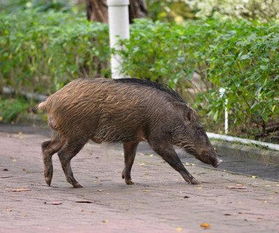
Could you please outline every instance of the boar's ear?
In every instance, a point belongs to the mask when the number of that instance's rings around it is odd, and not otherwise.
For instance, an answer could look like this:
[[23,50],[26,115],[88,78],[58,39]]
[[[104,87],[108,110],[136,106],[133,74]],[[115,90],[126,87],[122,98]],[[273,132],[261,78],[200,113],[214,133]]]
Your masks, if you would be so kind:
[[175,106],[180,108],[181,110],[182,108],[184,119],[189,121],[191,122],[196,121],[198,120],[198,116],[195,110],[194,110],[185,103],[177,102],[174,103]]
[[188,105],[188,109],[186,111],[186,115],[187,119],[191,122],[197,121],[198,120],[198,116],[195,110],[194,110],[190,107]]

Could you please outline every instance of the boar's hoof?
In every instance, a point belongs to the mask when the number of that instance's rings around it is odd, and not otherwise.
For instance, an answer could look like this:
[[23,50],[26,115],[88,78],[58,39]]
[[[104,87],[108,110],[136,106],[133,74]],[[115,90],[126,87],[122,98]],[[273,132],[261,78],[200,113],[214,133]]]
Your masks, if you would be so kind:
[[132,180],[130,175],[128,174],[127,176],[126,171],[124,167],[124,170],[122,172],[122,179],[125,179],[125,183],[128,185],[133,185],[134,183]]
[[192,178],[191,177],[190,182],[192,185],[197,185],[201,183],[194,178]]
[[78,183],[71,184],[73,185],[73,188],[83,188],[83,186]]
[[52,178],[50,177],[45,177],[45,181],[49,187],[51,184]]
[[51,184],[51,183],[53,175],[53,168],[51,167],[49,168],[44,170],[44,173],[45,181],[49,187]]
[[128,185],[133,185],[134,183],[130,178],[129,180],[125,180],[125,183]]

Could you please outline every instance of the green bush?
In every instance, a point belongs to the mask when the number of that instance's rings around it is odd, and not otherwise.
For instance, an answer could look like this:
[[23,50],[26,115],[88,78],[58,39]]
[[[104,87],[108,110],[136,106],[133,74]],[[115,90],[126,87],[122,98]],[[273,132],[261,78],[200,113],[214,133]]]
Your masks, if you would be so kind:
[[64,11],[69,11],[73,10],[73,2],[70,2],[66,0],[6,0],[2,0],[0,7],[0,11],[4,11],[8,13],[19,13],[16,11],[20,11],[28,9],[35,9],[42,12],[50,10]]
[[189,5],[191,9],[196,9],[196,17],[201,18],[221,16],[224,17],[239,18],[243,18],[255,20],[255,19],[263,21],[268,21],[276,19],[279,20],[279,2],[272,0],[194,0],[196,1],[189,0],[185,0]]
[[30,105],[25,99],[21,98],[8,98],[10,99],[0,97],[0,122],[12,122],[16,121],[18,116],[23,112],[25,112],[30,106]]
[[108,30],[107,25],[97,23],[91,24],[82,17],[78,15],[69,14],[50,11],[42,13],[32,10],[19,12],[16,14],[0,14],[0,55],[1,73],[0,71],[1,84],[11,86],[16,90],[23,89],[27,91],[49,94],[60,88],[70,80],[82,75],[88,75],[92,76],[99,75],[108,76],[109,73],[107,65],[109,57],[108,36]]

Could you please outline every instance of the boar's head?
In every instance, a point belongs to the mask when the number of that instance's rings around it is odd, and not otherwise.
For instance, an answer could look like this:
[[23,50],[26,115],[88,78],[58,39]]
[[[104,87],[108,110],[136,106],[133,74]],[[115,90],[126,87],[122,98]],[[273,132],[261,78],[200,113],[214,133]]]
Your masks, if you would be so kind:
[[211,164],[213,167],[217,167],[223,161],[218,158],[217,152],[210,142],[208,137],[204,129],[199,122],[198,116],[196,112],[191,108],[185,104],[179,104],[182,110],[183,118],[183,122],[182,127],[178,127],[175,134],[177,133],[175,138],[178,139],[175,144],[183,148],[188,153],[194,156],[201,161],[207,164]]

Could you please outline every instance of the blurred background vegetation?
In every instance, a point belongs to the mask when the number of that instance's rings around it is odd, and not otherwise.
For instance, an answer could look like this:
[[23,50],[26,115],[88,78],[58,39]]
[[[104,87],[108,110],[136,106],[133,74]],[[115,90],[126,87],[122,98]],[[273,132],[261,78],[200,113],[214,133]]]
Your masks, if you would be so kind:
[[[279,4],[277,0],[146,0],[144,5],[149,14],[144,19],[135,19],[131,27],[131,40],[122,42],[125,46],[125,50],[117,51],[124,59],[123,72],[135,78],[142,78],[164,83],[175,89],[198,110],[209,131],[223,133],[225,99],[227,99],[230,118],[230,134],[274,142],[279,142]],[[108,26],[104,23],[88,21],[88,6],[85,0],[0,0],[0,88],[2,92],[0,98],[0,122],[14,122],[24,119],[26,115],[30,116],[29,110],[36,102],[33,97],[37,94],[49,95],[62,87],[67,83],[77,77],[110,77],[109,59]],[[219,88],[225,88],[225,95],[220,97]]]

